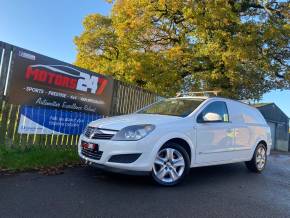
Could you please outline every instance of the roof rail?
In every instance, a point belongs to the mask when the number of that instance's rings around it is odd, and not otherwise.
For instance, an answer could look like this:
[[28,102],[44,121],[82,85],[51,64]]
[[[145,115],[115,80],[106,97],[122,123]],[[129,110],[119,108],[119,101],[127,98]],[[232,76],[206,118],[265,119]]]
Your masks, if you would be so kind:
[[220,91],[200,91],[198,92],[178,92],[176,95],[176,97],[192,96],[198,97],[203,96],[210,97],[214,96],[218,96],[218,93],[220,93]]
[[248,99],[243,99],[238,101],[240,101],[240,102],[251,105],[251,101]]

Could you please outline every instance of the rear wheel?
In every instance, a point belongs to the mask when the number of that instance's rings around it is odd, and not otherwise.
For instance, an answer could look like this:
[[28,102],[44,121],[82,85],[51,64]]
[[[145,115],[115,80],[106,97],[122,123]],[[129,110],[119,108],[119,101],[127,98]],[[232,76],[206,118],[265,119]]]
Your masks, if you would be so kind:
[[156,156],[153,167],[152,174],[154,181],[161,185],[166,186],[173,186],[183,181],[186,175],[189,171],[190,165],[189,157],[185,149],[178,144],[174,143],[168,143],[160,149]]
[[267,159],[267,150],[265,145],[261,143],[256,147],[256,148],[253,156],[251,160],[246,162],[245,163],[248,169],[253,172],[260,173],[263,171],[266,165]]

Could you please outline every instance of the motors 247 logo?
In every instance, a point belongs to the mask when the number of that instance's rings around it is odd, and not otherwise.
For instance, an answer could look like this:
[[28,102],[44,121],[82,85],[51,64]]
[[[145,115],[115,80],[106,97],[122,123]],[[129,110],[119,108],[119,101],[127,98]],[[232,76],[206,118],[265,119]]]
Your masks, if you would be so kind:
[[63,88],[71,90],[85,92],[93,94],[98,95],[102,94],[108,82],[106,78],[88,74],[80,71],[71,67],[63,65],[44,65],[39,64],[35,65],[31,65],[27,67],[25,74],[25,80],[31,80],[36,82],[43,83],[50,86],[53,86],[64,89]]

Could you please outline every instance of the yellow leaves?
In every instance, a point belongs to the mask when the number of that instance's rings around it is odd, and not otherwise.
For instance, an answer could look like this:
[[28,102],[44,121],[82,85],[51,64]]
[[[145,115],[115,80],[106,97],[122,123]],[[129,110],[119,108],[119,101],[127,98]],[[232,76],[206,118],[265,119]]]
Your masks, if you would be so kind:
[[211,74],[210,75],[211,79],[216,80],[218,80],[221,76],[220,72],[217,70],[213,70]]
[[284,24],[283,27],[285,30],[286,31],[289,33],[290,29],[290,24],[288,23],[286,24]]
[[166,53],[168,58],[171,59],[173,59],[179,56],[183,55],[184,51],[183,53],[182,48],[181,46],[177,46],[173,47],[169,49],[168,50]]
[[[94,14],[87,17],[84,21],[84,31],[80,36],[75,38],[78,54],[76,63],[80,66],[102,73],[112,75],[116,78],[150,89],[164,95],[172,95],[179,91],[186,76],[190,76],[193,80],[192,89],[200,89],[201,85],[205,88],[222,90],[225,95],[235,97],[244,96],[257,98],[271,87],[282,87],[279,82],[275,84],[275,75],[284,69],[281,63],[272,59],[274,55],[282,59],[282,63],[289,53],[285,52],[285,48],[289,45],[289,23],[282,20],[275,24],[264,16],[262,21],[258,20],[262,10],[255,12],[245,9],[248,5],[247,1],[237,2],[222,0],[211,1],[179,0],[114,0],[112,12],[110,17]],[[241,10],[247,15],[247,19],[237,11]],[[253,92],[249,88],[256,86]],[[289,78],[289,71],[285,77]]]

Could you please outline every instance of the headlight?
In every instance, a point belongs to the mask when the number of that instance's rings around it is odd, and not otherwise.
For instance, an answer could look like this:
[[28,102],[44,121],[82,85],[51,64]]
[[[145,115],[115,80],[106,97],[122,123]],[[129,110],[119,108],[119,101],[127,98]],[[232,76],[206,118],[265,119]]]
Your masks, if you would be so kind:
[[126,127],[120,130],[112,139],[112,140],[119,141],[136,141],[142,139],[155,129],[155,126],[150,124],[146,124],[142,125],[134,125]]

